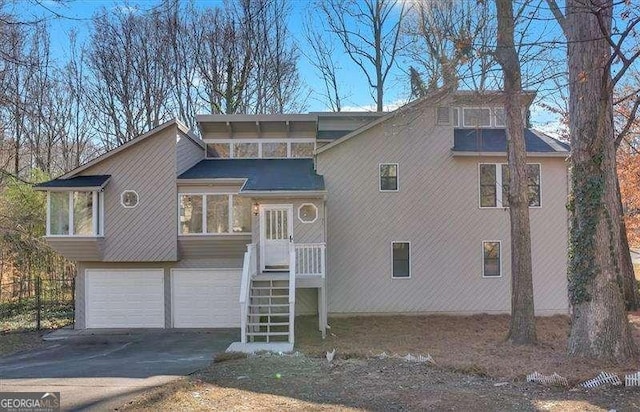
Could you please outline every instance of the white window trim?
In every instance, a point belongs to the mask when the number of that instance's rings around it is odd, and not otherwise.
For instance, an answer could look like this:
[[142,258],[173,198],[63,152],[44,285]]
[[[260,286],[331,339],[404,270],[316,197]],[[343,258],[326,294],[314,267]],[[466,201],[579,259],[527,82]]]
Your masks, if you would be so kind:
[[[478,207],[481,209],[507,209],[510,207],[502,205],[502,165],[506,165],[509,163],[478,163],[477,188],[478,186]],[[496,169],[496,206],[482,206],[481,187],[481,165],[493,165]],[[543,204],[542,199],[542,190],[543,186],[542,173],[542,164],[537,162],[527,163],[527,165],[538,165],[539,169],[539,178],[540,182],[539,186],[540,198],[540,204],[536,206],[529,206],[530,209],[541,209]]]
[[[493,111],[491,107],[481,106],[463,106],[461,111],[462,113],[462,124],[464,128],[491,128],[493,125],[493,117],[492,115]],[[489,125],[479,125],[473,124],[469,126],[466,121],[465,109],[475,110],[473,109],[484,110],[489,110]]]
[[[69,208],[68,212],[69,224],[69,234],[51,234],[51,230],[50,226],[51,222],[51,213],[50,209],[51,205],[51,192],[47,190],[46,209],[46,220],[45,237],[50,238],[96,238],[104,236],[104,191],[99,191],[72,190],[67,192],[68,196]],[[73,194],[76,192],[92,192],[92,223],[93,233],[88,235],[79,235],[74,233],[74,221]]]
[[[238,195],[238,193],[227,192],[223,193],[214,193],[180,192],[177,199],[177,223],[178,225],[177,230],[178,236],[196,237],[201,236],[244,236],[251,235],[253,231],[245,232],[232,232],[233,222],[233,197]],[[180,202],[182,196],[203,196],[202,207],[202,223],[203,233],[181,233],[180,210]],[[211,233],[207,232],[207,205],[206,196],[222,196],[224,195],[228,196],[228,222],[229,232],[219,233]]]
[[[503,265],[502,259],[503,255],[502,240],[483,240],[481,243],[481,256],[482,274],[482,278],[487,279],[498,279],[503,277]],[[500,251],[499,260],[499,264],[500,276],[485,276],[484,247],[484,243],[498,243]]]
[[[139,203],[140,199],[138,194],[137,191],[128,189],[124,189],[120,196],[120,202],[123,207],[128,209],[132,209],[137,207]],[[133,192],[136,196],[136,200],[137,198],[136,204],[132,206],[128,206],[124,204],[124,194],[128,192]]]
[[[316,222],[319,216],[319,211],[317,206],[313,203],[302,203],[298,208],[298,220],[304,224],[310,224]],[[303,220],[300,214],[301,210],[304,206],[312,206],[315,210],[315,217],[312,221],[307,221]]]
[[[399,192],[400,187],[399,176],[399,164],[397,163],[379,163],[378,166],[378,180],[379,192],[386,193],[391,192],[391,193],[395,192]],[[397,184],[395,190],[384,190],[382,189],[381,172],[381,167],[384,165],[395,165],[396,167],[396,180]]]
[[[313,152],[315,153],[317,147],[315,138],[299,138],[277,139],[249,138],[251,139],[203,139],[204,144],[229,144],[229,158],[234,160],[234,144],[241,143],[258,143],[258,158],[273,159],[296,158],[304,158],[302,157],[292,157],[291,144],[294,143],[313,143],[314,145]],[[262,144],[265,143],[287,143],[287,157],[263,157],[263,151]],[[214,157],[208,157],[205,149],[205,158],[210,159],[218,159]],[[241,158],[244,159],[252,159],[250,158]]]
[[[391,254],[390,258],[391,262],[391,278],[395,280],[396,279],[411,279],[412,277],[412,246],[410,241],[392,241],[391,244]],[[394,276],[393,267],[393,246],[397,243],[405,243],[409,245],[409,276]]]

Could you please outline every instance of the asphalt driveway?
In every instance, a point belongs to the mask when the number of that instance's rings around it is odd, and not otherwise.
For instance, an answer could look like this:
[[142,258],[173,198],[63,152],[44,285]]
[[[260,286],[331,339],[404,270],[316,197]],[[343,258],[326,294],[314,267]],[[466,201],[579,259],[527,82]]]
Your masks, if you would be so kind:
[[239,338],[238,330],[205,330],[192,331],[165,330],[161,331],[141,331],[126,333],[79,336],[60,341],[49,342],[44,348],[0,357],[0,391],[38,391],[61,392],[62,410],[91,409],[112,409],[150,388],[164,384],[209,365],[214,355],[225,350],[229,344]]

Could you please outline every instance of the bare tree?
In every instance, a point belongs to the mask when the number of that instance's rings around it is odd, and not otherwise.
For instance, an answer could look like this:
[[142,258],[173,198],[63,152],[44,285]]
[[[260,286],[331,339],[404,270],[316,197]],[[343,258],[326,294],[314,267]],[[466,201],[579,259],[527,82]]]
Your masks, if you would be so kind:
[[94,28],[88,53],[88,65],[92,72],[93,84],[90,97],[106,148],[121,144],[167,120],[170,115],[168,104],[172,86],[170,72],[166,69],[171,57],[170,49],[167,45],[167,13],[157,10],[152,13],[138,15],[127,11],[117,10],[111,13],[106,12],[94,18]]
[[423,70],[414,72],[426,79],[426,86],[429,91],[444,86],[457,89],[460,82],[467,87],[476,90],[486,90],[490,70],[495,64],[493,52],[496,36],[495,17],[491,15],[490,7],[478,7],[476,3],[445,0],[418,0],[408,11],[403,23],[403,34],[405,46],[402,51]]
[[528,174],[524,133],[521,68],[514,39],[515,23],[512,0],[496,0],[496,11],[498,27],[496,58],[503,70],[507,143],[507,153],[509,172],[509,207],[511,234],[511,317],[508,339],[515,344],[532,344],[536,342],[534,308],[529,207]]
[[326,18],[328,25],[328,30],[338,38],[348,56],[364,74],[371,89],[377,111],[384,111],[384,102],[385,84],[391,70],[395,65],[401,45],[400,41],[401,23],[405,13],[405,2],[397,0],[323,0],[318,3],[319,8]]

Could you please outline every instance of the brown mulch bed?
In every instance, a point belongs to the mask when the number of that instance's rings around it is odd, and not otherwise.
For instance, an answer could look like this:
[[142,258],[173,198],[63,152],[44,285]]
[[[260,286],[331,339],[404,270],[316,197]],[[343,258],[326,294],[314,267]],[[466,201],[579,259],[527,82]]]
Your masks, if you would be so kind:
[[[395,316],[332,318],[329,322],[331,328],[326,339],[322,341],[317,330],[317,319],[312,317],[298,318],[296,325],[296,348],[307,355],[323,356],[326,351],[336,350],[336,357],[371,357],[385,352],[390,355],[431,354],[438,366],[457,371],[508,380],[524,380],[525,376],[535,370],[546,375],[555,372],[568,378],[571,384],[593,377],[602,370],[619,373],[640,371],[640,362],[636,360],[620,364],[573,358],[566,354],[567,341],[569,330],[569,318],[565,316],[541,317],[537,319],[536,324],[539,343],[535,346],[516,346],[504,341],[508,331],[509,317],[492,315],[460,316],[435,315],[431,316]],[[629,314],[635,340],[640,347],[640,312]]]

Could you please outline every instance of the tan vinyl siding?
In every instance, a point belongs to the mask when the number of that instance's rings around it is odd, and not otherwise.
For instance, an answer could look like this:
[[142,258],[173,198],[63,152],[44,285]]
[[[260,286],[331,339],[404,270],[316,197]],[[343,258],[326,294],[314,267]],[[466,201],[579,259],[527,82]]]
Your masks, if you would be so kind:
[[231,235],[227,236],[221,235],[210,236],[206,235],[179,236],[178,241],[178,246],[180,259],[202,259],[206,258],[215,259],[234,259],[242,261],[244,253],[247,249],[246,245],[251,243],[251,234],[245,235]]
[[[282,204],[293,204],[293,229],[294,243],[318,243],[325,242],[324,229],[325,216],[324,211],[324,200],[315,198],[306,198],[284,199],[265,198],[253,200],[261,204],[275,205]],[[298,217],[298,209],[302,204],[313,203],[318,209],[318,218],[312,223],[303,223]],[[259,244],[260,240],[259,216],[252,216],[252,229],[253,243]]]
[[[501,313],[510,311],[510,239],[508,209],[479,209],[478,192],[478,162],[505,162],[505,158],[452,158],[451,153],[453,134],[452,127],[435,127],[435,108],[418,107],[406,114],[389,120],[318,155],[318,173],[324,176],[328,193],[327,206],[328,304],[330,313],[401,313],[432,312],[467,313]],[[567,217],[565,206],[567,195],[567,169],[563,159],[553,158],[528,160],[542,164],[542,208],[531,208],[532,245],[536,310],[539,314],[566,313],[568,306],[566,295]],[[481,246],[482,240],[502,240],[502,278],[482,279]],[[411,279],[391,279],[391,241],[411,241]],[[399,164],[399,192],[381,193],[378,189],[378,164],[387,162]]]
[[45,239],[49,245],[56,251],[64,256],[68,259],[78,261],[96,261],[102,259],[103,238],[98,238],[94,237],[88,238],[61,238],[49,237]]
[[[112,176],[105,190],[105,227],[103,251],[103,260],[112,262],[123,261],[173,261],[177,259],[177,201],[174,165],[177,129],[174,125],[163,130],[157,135],[148,138],[83,171],[81,175],[108,174]],[[123,190],[135,190],[139,196],[139,205],[134,208],[124,208],[120,202],[120,196]]]
[[204,151],[203,147],[199,145],[182,133],[180,132],[177,139],[176,146],[176,175],[179,175],[196,164],[200,160],[204,159]]

